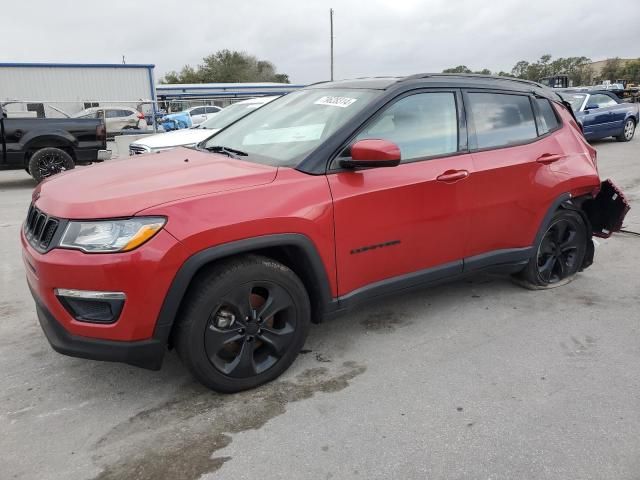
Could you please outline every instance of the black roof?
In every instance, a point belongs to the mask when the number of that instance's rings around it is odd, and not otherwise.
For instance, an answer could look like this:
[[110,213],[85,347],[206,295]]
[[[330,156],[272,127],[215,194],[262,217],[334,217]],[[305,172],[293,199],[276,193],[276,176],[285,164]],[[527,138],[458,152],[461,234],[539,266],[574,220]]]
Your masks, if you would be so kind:
[[403,77],[373,77],[327,82],[319,82],[306,88],[356,88],[385,90],[404,86],[427,87],[437,87],[476,88],[506,90],[534,93],[558,101],[559,97],[554,90],[539,83],[510,77],[475,74],[424,73]]

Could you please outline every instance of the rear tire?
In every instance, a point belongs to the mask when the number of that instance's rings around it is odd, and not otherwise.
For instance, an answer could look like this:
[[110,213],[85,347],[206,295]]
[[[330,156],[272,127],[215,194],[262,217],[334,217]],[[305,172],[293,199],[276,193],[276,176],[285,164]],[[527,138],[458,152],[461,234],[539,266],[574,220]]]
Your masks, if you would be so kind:
[[287,267],[268,258],[255,255],[248,255],[226,261],[199,275],[195,278],[185,298],[174,336],[176,350],[184,363],[197,380],[206,386],[218,392],[231,393],[253,388],[277,378],[291,365],[305,342],[310,326],[310,305],[308,295],[300,279]]
[[587,243],[590,239],[590,234],[581,215],[574,211],[562,209],[556,212],[540,242],[535,247],[535,253],[523,271],[519,272],[515,277],[516,282],[527,288],[536,290],[554,288],[571,282],[582,268],[587,250]]
[[634,136],[635,132],[635,127],[636,127],[635,123],[633,119],[627,119],[624,124],[623,131],[620,135],[616,137],[616,140],[623,142],[627,142],[632,140]]
[[47,147],[36,151],[29,160],[28,167],[29,174],[40,184],[44,179],[63,171],[69,170],[74,168],[75,164],[72,157],[66,152],[58,148],[51,147]]

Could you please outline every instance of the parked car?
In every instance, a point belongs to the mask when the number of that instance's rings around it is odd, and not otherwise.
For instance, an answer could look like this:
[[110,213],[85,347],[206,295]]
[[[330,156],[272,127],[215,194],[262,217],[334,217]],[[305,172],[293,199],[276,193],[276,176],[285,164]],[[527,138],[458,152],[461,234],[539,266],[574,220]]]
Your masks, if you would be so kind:
[[145,130],[148,126],[146,120],[145,115],[134,108],[123,106],[111,106],[109,107],[94,107],[83,110],[73,115],[73,118],[93,119],[98,118],[105,118],[105,121],[108,135],[113,135],[125,129],[141,129]]
[[129,154],[134,155],[152,152],[156,153],[180,146],[187,146],[191,147],[211,136],[216,132],[278,97],[276,96],[259,97],[238,102],[227,107],[217,114],[208,120],[193,128],[176,130],[142,138],[130,144],[129,149]]
[[165,130],[169,131],[187,128],[200,124],[214,116],[223,109],[221,107],[213,106],[195,106],[182,111],[166,115],[162,117],[161,122]]
[[192,120],[192,125],[198,125],[209,119],[214,116],[222,110],[222,108],[217,106],[211,106],[208,105],[204,106],[197,106],[189,108],[184,112],[188,113]]
[[[275,379],[293,362],[304,343],[311,323],[384,295],[489,270],[515,274],[521,284],[536,290],[563,285],[593,262],[592,235],[605,236],[619,230],[628,206],[622,193],[609,181],[599,181],[595,150],[585,140],[571,111],[554,91],[535,83],[504,78],[438,74],[319,83],[283,96],[220,131],[196,149],[185,148],[102,165],[51,179],[37,189],[21,235],[23,259],[41,325],[53,348],[65,354],[159,369],[167,346],[174,347],[194,376],[211,389],[233,393]],[[44,235],[39,225],[56,225]]]
[[104,123],[101,119],[17,118],[8,118],[4,110],[0,106],[0,169],[25,169],[38,183],[45,178],[65,170],[73,169],[77,164],[88,164],[105,160],[111,157],[111,152],[106,149],[106,132]]
[[622,102],[615,94],[608,91],[588,90],[573,91],[569,90],[561,92],[562,97],[569,102],[583,130],[584,136],[589,140],[601,139],[612,136],[618,140],[624,142],[632,140],[637,124],[640,119],[639,104]]

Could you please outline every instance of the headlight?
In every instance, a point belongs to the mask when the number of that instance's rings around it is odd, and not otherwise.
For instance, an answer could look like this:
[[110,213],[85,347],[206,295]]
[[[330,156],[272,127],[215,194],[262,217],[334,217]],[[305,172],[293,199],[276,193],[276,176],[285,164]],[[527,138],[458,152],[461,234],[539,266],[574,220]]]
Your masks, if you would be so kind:
[[87,252],[123,252],[133,250],[153,237],[166,224],[166,219],[159,217],[141,217],[122,220],[88,221],[70,221],[65,230],[60,243],[60,247],[77,249]]

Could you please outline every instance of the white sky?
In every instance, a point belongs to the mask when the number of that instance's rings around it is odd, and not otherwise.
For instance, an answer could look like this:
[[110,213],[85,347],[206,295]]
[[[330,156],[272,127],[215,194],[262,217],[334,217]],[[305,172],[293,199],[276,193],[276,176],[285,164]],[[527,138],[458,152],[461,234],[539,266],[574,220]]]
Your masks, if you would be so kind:
[[600,0],[341,0],[271,0],[267,1],[217,0],[22,0],[1,2],[0,26],[2,43],[0,62],[80,62],[119,63],[123,54],[129,63],[154,63],[157,78],[170,70],[178,70],[185,64],[197,65],[202,57],[223,48],[242,50],[272,62],[295,83],[307,83],[327,79],[329,75],[329,6],[335,9],[335,75],[337,79],[373,75],[401,75],[422,72],[438,72],[447,67],[464,64],[473,69],[510,70],[515,62],[522,59],[533,61],[548,52],[554,56],[586,56],[596,60],[614,56],[640,58],[640,0],[631,0],[609,4]]

